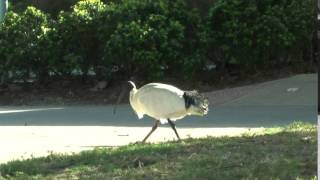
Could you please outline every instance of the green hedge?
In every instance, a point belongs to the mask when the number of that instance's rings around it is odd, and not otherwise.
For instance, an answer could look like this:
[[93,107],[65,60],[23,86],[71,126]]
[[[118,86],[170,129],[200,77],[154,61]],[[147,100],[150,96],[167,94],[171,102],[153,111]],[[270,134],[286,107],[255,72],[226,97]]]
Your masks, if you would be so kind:
[[[263,1],[249,0],[223,0],[211,1],[210,7],[202,7],[201,12],[192,5],[192,1],[176,0],[134,0],[112,1],[105,3],[99,0],[82,0],[72,6],[71,11],[62,11],[56,15],[47,14],[33,7],[29,7],[23,11],[10,11],[0,27],[0,74],[2,81],[27,80],[32,75],[41,81],[53,75],[63,77],[70,76],[76,71],[87,77],[90,71],[95,73],[97,77],[109,80],[115,78],[126,79],[134,75],[139,76],[152,80],[175,74],[180,78],[191,78],[203,70],[206,63],[211,62],[215,63],[218,69],[225,69],[227,64],[238,64],[238,70],[244,72],[254,69],[265,69],[298,64],[302,61],[302,57],[311,47],[311,35],[314,28],[312,24],[314,9],[312,0],[267,0]],[[208,12],[204,13],[202,9],[208,9]]]
[[0,35],[0,74],[2,77],[7,75],[9,72],[13,73],[12,78],[15,79],[20,79],[27,80],[32,72],[38,77],[44,77],[41,75],[45,75],[48,69],[47,59],[46,58],[52,54],[46,50],[47,39],[48,41],[47,35],[49,28],[48,16],[40,11],[32,7],[28,7],[23,13],[19,14],[12,12],[7,13],[5,20],[1,26]]
[[147,0],[135,1],[137,0],[127,0],[120,5],[113,9],[113,12],[106,12],[112,14],[107,23],[108,27],[104,27],[109,33],[104,33],[111,35],[107,37],[104,53],[104,59],[107,65],[109,63],[120,67],[120,72],[126,72],[130,74],[138,74],[147,76],[151,79],[155,79],[163,77],[164,73],[174,72],[180,74],[192,74],[196,72],[198,66],[197,61],[192,59],[196,56],[193,46],[197,40],[196,36],[192,33],[197,33],[192,25],[198,26],[199,20],[197,13],[189,10],[184,2],[180,0],[161,0],[157,1]]
[[248,0],[220,0],[209,10],[207,30],[207,47],[211,57],[215,59],[220,63],[230,63],[239,64],[243,69],[265,67],[271,68],[280,65],[287,65],[290,63],[297,63],[302,60],[302,49],[310,45],[313,28],[312,26],[313,16],[313,0],[307,0],[302,1],[296,0],[268,0],[264,1]]
[[33,6],[42,11],[46,13],[50,13],[51,15],[55,16],[60,13],[59,12],[63,10],[65,11],[69,11],[71,6],[77,3],[80,0],[9,0],[9,10],[12,10],[16,12],[22,12],[29,6]]
[[54,45],[51,49],[54,54],[55,55],[50,57],[50,66],[54,69],[52,69],[56,74],[65,76],[70,75],[72,71],[77,70],[87,74],[90,68],[96,69],[101,63],[101,59],[102,49],[104,42],[99,39],[98,29],[100,25],[100,19],[107,6],[98,0],[92,0],[90,1],[81,1],[74,6],[72,12],[60,12],[53,26],[53,30],[51,36],[51,40]]

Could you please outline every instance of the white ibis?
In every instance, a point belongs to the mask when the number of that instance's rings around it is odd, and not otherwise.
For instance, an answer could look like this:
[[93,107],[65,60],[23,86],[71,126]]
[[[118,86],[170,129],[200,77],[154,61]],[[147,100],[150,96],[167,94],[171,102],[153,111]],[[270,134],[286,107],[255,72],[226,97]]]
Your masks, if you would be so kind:
[[203,116],[208,113],[208,106],[209,104],[208,99],[196,91],[184,91],[177,88],[171,85],[159,83],[150,83],[145,85],[138,89],[132,81],[128,81],[133,87],[130,93],[130,104],[140,120],[145,114],[155,119],[155,123],[151,130],[143,140],[144,143],[150,135],[156,130],[159,124],[169,123],[171,127],[174,131],[179,141],[181,140],[175,127],[175,121],[183,118],[188,115],[196,115]]

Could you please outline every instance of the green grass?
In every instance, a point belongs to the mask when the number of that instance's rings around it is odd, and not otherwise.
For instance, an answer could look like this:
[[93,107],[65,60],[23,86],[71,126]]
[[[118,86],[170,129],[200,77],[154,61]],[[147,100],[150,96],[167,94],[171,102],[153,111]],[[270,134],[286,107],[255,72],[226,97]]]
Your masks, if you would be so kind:
[[317,151],[316,126],[311,124],[301,123],[295,123],[285,127],[268,128],[258,133],[247,133],[239,137],[212,137],[197,139],[186,139],[183,143],[169,142],[157,144],[147,144],[129,145],[111,149],[109,148],[98,148],[91,151],[84,151],[78,154],[69,155],[57,154],[52,154],[46,157],[40,158],[33,158],[21,161],[14,161],[0,165],[0,179],[115,179],[316,179],[317,167]]

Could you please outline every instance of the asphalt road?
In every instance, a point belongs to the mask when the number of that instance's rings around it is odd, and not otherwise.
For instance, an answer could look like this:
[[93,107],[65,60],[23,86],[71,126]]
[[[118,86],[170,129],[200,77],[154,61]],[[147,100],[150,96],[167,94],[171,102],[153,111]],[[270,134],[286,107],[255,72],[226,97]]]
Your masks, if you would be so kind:
[[[130,106],[125,104],[119,106],[116,114],[113,116],[113,106],[51,106],[35,107],[31,106],[25,107],[0,107],[0,163],[6,162],[13,159],[27,158],[31,156],[37,157],[46,155],[52,151],[65,153],[76,152],[96,147],[115,146],[123,145],[141,140],[150,130],[153,123],[152,119],[147,117],[139,120],[132,110]],[[211,104],[208,115],[203,117],[195,116],[189,116],[177,122],[177,130],[182,138],[193,137],[216,136],[226,135],[231,136],[238,135],[249,130],[253,131],[263,127],[281,126],[296,121],[303,121],[313,123],[317,123],[317,74],[304,74],[287,78],[254,85],[205,93],[209,98]],[[167,125],[163,125],[154,132],[148,141],[156,142],[176,139],[174,133]]]
[[[194,116],[190,116],[178,121],[176,126],[183,127],[266,127],[271,126],[284,125],[294,121],[301,121],[316,122],[317,116],[317,76],[314,74],[300,75],[288,78],[250,86],[243,91],[244,87],[224,90],[207,94],[211,104],[208,115],[203,117]],[[128,104],[118,106],[117,113],[113,114],[113,106],[69,106],[21,107],[0,107],[0,126],[95,126],[118,126],[139,127],[152,126],[153,120],[149,117],[139,120]],[[220,103],[216,105],[216,100]]]
[[[143,119],[139,120],[132,111],[130,105],[121,105],[116,115],[112,115],[112,106],[92,106],[70,107],[62,107],[46,108],[42,107],[10,108],[11,113],[3,113],[7,110],[1,110],[2,114],[0,114],[0,125],[3,126],[111,126],[144,127],[152,126],[153,120],[147,117]],[[178,127],[262,127],[267,127],[287,124],[294,121],[301,121],[316,122],[316,106],[308,105],[263,105],[259,106],[253,105],[224,105],[215,107],[211,106],[209,107],[210,111],[207,116],[202,117],[194,116],[187,117],[176,122]]]

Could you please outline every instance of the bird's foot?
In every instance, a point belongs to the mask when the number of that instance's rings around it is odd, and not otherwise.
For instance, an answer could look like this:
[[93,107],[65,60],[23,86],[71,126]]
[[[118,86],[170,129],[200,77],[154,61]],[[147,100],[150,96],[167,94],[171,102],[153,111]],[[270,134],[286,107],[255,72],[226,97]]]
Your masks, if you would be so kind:
[[132,144],[136,145],[141,144],[145,144],[145,142],[143,141],[137,141]]
[[182,140],[180,140],[179,143],[183,145],[187,143],[186,142]]
[[177,143],[181,143],[184,144],[184,141],[181,139],[177,139],[179,140],[173,142]]

